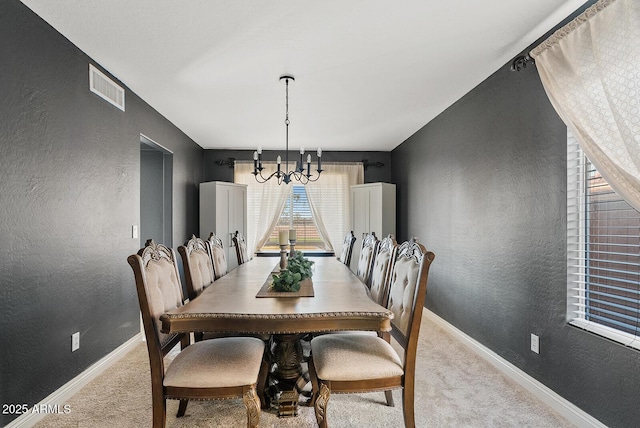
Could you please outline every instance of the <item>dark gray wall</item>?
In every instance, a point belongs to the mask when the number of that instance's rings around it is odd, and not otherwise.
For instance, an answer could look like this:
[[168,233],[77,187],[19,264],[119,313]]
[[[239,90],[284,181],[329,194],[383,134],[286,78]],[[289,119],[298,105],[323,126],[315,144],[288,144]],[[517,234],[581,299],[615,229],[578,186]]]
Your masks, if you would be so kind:
[[[364,172],[364,183],[383,182],[391,182],[391,153],[375,151],[368,152],[358,151],[323,151],[322,158],[322,162],[359,162],[366,159],[371,165],[366,168]],[[224,163],[231,159],[253,161],[253,151],[245,150],[205,150],[204,163],[205,177],[205,181],[218,181],[233,182],[233,168]],[[282,155],[282,151],[263,151],[263,159],[267,161],[275,161],[278,155]],[[290,156],[295,156],[296,152],[290,152]],[[374,166],[378,161],[381,165],[379,166]],[[314,162],[316,161],[315,155],[312,155]],[[219,162],[223,162],[222,166]]]
[[142,245],[150,238],[160,243],[171,246],[171,242],[166,242],[165,238],[165,232],[164,215],[157,215],[164,211],[164,155],[161,151],[144,149],[141,148],[140,155],[140,190],[141,194],[140,205],[140,224],[139,228],[140,236],[144,236],[144,241],[140,241]]
[[[505,66],[424,127],[392,152],[392,164],[403,168],[392,168],[392,180],[398,185],[398,241],[416,236],[437,255],[431,269],[426,306],[447,321],[593,416],[612,427],[636,427],[640,418],[640,353],[566,324],[566,128],[548,101],[534,66],[516,74]],[[530,333],[540,336],[540,356],[530,351]]]
[[[125,258],[138,250],[138,239],[131,239],[131,225],[139,224],[140,134],[144,134],[173,152],[173,242],[183,242],[198,225],[197,183],[202,181],[202,149],[128,89],[126,93],[126,112],[122,112],[91,93],[88,88],[88,57],[17,0],[0,1],[0,195],[0,366],[0,403],[35,404],[114,349],[139,332],[139,313],[132,272]],[[80,350],[71,353],[71,334],[77,331],[81,333]],[[6,425],[15,416],[1,415],[0,425]]]

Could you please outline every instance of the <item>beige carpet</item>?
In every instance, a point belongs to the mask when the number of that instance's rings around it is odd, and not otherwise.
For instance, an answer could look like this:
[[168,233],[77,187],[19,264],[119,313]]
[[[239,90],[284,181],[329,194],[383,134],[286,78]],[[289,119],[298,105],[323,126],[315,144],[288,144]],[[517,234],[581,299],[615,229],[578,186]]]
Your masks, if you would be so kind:
[[[569,427],[574,426],[521,387],[505,376],[427,319],[423,319],[418,350],[416,389],[416,423],[418,427]],[[146,344],[142,343],[122,359],[85,387],[68,402],[70,410],[69,414],[48,416],[37,424],[38,428],[79,427],[94,428],[98,427],[121,428],[151,426],[151,402],[149,369]],[[352,395],[333,395],[328,405],[328,422],[331,427],[403,427],[401,396],[400,391],[394,391],[396,404],[393,408],[386,406],[383,393]],[[244,406],[240,400],[190,402],[185,417],[175,418],[178,401],[168,400],[167,427],[246,427]],[[279,418],[271,412],[262,411],[260,427],[317,427],[312,408],[301,407],[298,418]]]

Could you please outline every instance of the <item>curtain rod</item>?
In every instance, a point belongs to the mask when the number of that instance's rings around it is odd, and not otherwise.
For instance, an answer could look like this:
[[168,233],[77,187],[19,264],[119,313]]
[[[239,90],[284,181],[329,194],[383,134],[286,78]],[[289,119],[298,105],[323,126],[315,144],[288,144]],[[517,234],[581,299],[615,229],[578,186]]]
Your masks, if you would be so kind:
[[517,57],[512,61],[511,66],[511,71],[515,71],[519,72],[525,69],[529,63],[535,64],[535,60],[527,53],[528,54],[521,55]]
[[535,64],[534,57],[549,47],[557,43],[569,34],[579,26],[604,9],[617,0],[599,0],[584,11],[568,23],[560,28],[535,47],[525,54],[517,56],[511,63],[511,71],[521,71],[525,69],[529,63]]

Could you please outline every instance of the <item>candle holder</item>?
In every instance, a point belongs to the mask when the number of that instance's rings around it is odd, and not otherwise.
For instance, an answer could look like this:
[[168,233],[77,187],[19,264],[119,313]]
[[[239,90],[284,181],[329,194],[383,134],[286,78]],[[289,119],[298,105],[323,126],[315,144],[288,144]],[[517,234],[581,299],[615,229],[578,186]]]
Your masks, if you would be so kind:
[[287,245],[285,244],[280,244],[280,270],[283,270],[287,268]]
[[290,257],[294,257],[295,255],[295,249],[296,239],[290,239],[290,251],[289,255]]

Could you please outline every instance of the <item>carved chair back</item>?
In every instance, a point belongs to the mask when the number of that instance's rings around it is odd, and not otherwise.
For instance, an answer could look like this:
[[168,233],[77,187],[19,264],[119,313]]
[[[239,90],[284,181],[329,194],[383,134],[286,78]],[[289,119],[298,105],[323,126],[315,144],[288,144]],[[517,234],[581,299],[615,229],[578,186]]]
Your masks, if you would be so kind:
[[356,274],[365,285],[370,286],[371,272],[379,243],[379,241],[374,232],[369,233],[364,236],[357,266]]
[[356,238],[352,230],[345,237],[343,242],[339,259],[344,265],[350,266],[353,247],[356,240]]
[[224,246],[222,239],[211,232],[211,233],[207,241],[209,248],[213,264],[215,279],[218,279],[223,276],[227,274],[228,268]]
[[186,287],[188,296],[190,300],[194,299],[208,286],[214,281],[214,274],[212,260],[208,245],[203,240],[193,235],[185,245],[177,247],[182,259],[185,273]]
[[386,307],[395,314],[392,323],[392,335],[405,350],[405,377],[414,378],[418,337],[426,294],[429,268],[435,257],[434,253],[429,251],[414,238],[400,244],[394,258],[389,279],[389,292]]
[[390,268],[396,252],[398,245],[393,235],[390,234],[379,242],[370,277],[370,290],[371,298],[380,305],[386,306],[388,295],[388,281],[391,270]]
[[244,235],[238,231],[236,231],[233,237],[233,240],[236,250],[238,265],[245,263],[250,259],[248,254],[246,241]]
[[164,366],[163,357],[186,335],[182,334],[167,335],[161,332],[160,316],[166,312],[182,305],[183,299],[182,288],[174,250],[161,244],[157,244],[152,240],[148,240],[145,247],[136,254],[129,256],[127,260],[133,269],[149,355],[151,366],[151,376],[155,379],[161,379],[164,375]]

